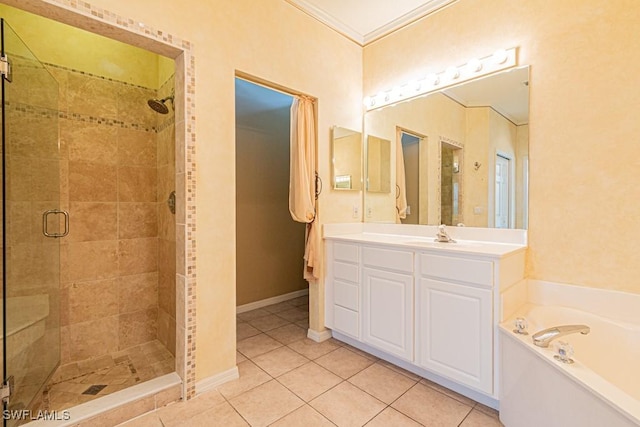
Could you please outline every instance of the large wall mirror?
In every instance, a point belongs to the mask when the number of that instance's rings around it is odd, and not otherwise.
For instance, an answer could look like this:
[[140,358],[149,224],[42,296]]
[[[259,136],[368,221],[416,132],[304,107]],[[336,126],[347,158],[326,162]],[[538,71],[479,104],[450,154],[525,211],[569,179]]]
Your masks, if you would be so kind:
[[[481,227],[514,228],[526,229],[528,220],[529,67],[520,67],[380,109],[367,112],[365,116],[365,134],[391,141],[390,178],[392,187],[397,189],[387,194],[367,191],[365,195],[365,221],[436,225],[442,224]],[[406,195],[406,218],[398,218],[397,195]]]
[[335,125],[332,129],[332,179],[333,189],[338,190],[361,190],[362,186],[362,136],[360,132],[344,128]]

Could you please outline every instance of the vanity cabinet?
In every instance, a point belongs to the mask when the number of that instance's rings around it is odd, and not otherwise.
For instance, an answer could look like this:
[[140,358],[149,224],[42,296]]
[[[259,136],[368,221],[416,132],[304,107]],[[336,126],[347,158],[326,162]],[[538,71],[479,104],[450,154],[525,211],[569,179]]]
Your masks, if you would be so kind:
[[493,385],[492,330],[492,313],[493,261],[437,255],[430,253],[418,253],[420,277],[416,287],[416,362],[420,366],[487,393],[491,393]]
[[491,291],[455,283],[425,278],[421,278],[417,288],[416,327],[417,364],[421,366],[464,384],[488,393],[492,393],[492,358]]
[[509,286],[524,278],[524,247],[515,246],[503,253],[483,253],[478,249],[471,251],[419,247],[401,244],[387,246],[379,242],[349,242],[327,239],[327,269],[325,293],[325,321],[335,337],[433,380],[455,389],[457,385],[464,387],[456,391],[473,390],[467,394],[477,399],[485,395],[497,400],[497,366],[494,330],[499,318],[499,288]]
[[360,294],[361,294],[359,256],[360,249],[358,245],[337,243],[328,248],[332,260],[328,269],[331,273],[332,277],[332,296],[331,313],[333,329],[356,339],[361,339],[360,328]]
[[409,251],[400,251],[366,246],[362,248],[363,254],[362,299],[363,341],[368,344],[405,360],[413,361],[413,310],[414,300],[413,253]]

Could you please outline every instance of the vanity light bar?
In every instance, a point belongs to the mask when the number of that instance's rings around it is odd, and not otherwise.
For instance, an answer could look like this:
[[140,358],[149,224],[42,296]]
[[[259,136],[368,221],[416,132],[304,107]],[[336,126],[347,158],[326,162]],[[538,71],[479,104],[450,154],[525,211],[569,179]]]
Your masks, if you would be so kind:
[[484,76],[513,67],[517,64],[516,47],[507,50],[501,49],[489,56],[479,59],[471,59],[465,64],[457,67],[453,66],[440,73],[432,73],[419,80],[409,82],[401,86],[397,86],[390,90],[381,92],[376,95],[368,96],[363,99],[366,110],[371,110],[394,104],[412,98],[423,95],[476,78]]

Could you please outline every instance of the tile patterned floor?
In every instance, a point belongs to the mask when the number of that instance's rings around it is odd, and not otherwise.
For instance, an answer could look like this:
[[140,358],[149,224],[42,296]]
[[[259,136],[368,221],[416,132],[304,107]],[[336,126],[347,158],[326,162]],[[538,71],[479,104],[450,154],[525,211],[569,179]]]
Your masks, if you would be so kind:
[[240,379],[225,384],[215,390],[204,393],[187,402],[176,403],[126,423],[126,427],[221,426],[361,426],[430,426],[501,427],[496,411],[438,385],[334,339],[319,344],[305,337],[308,323],[307,297],[296,299],[237,315],[237,357]]
[[[68,364],[59,367],[53,376],[49,384],[43,393],[42,405],[40,409],[49,411],[66,409],[160,376],[175,371],[174,356],[158,341],[154,341],[126,349],[103,357],[82,362]],[[90,394],[92,387],[96,393]]]

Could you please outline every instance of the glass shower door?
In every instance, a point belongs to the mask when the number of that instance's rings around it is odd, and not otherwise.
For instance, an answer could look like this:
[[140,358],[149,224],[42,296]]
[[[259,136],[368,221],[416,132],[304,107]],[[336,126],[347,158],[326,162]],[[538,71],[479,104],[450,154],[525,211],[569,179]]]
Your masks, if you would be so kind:
[[[68,217],[60,211],[61,190],[60,169],[61,162],[58,133],[58,84],[49,72],[5,21],[1,19],[2,89],[2,150],[3,226],[2,230],[3,260],[3,331],[2,340],[3,362],[3,378],[12,384],[11,396],[4,403],[4,409],[14,411],[43,409],[39,404],[44,386],[60,362],[60,238],[68,229]],[[17,425],[29,420],[10,419],[6,425]]]

